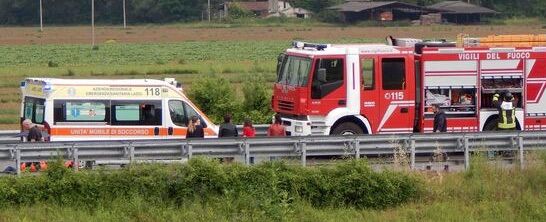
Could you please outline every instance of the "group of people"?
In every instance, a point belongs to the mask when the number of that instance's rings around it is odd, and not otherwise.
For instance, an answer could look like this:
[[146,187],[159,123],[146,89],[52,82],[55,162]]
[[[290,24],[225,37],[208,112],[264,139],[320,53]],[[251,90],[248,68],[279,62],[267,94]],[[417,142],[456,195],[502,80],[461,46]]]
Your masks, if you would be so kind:
[[[231,114],[226,114],[224,117],[224,123],[221,124],[219,128],[218,137],[256,137],[256,129],[254,128],[251,120],[247,118],[244,122],[242,132],[240,136],[238,130],[232,122],[232,118]],[[200,120],[197,116],[192,116],[189,122],[187,131],[186,138],[204,138],[204,130]],[[275,114],[273,122],[268,129],[267,135],[276,137],[281,136],[286,136],[286,130],[282,123],[281,117],[279,114]]]

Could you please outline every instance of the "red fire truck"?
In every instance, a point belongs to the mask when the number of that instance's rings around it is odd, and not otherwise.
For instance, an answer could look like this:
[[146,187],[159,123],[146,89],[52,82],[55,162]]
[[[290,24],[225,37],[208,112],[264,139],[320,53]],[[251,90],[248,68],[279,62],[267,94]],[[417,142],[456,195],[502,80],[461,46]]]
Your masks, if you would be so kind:
[[314,44],[298,42],[279,56],[277,68],[278,77],[273,89],[272,106],[274,111],[280,113],[290,135],[370,134],[393,133],[432,132],[433,114],[430,108],[432,104],[440,104],[447,116],[448,132],[465,132],[495,130],[499,111],[492,104],[493,94],[511,92],[517,104],[516,112],[517,130],[546,130],[546,98],[545,94],[546,82],[546,46],[545,42],[522,47],[512,47],[509,43],[498,46],[485,46],[478,44],[468,47],[445,42],[424,42],[414,39],[391,39],[391,44]]

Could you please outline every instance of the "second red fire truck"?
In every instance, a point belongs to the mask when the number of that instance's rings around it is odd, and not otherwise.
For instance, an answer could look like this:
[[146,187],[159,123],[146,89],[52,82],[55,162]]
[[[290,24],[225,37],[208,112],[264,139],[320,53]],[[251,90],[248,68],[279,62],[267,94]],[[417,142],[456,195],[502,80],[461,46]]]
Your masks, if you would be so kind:
[[[466,132],[496,130],[498,112],[492,103],[493,94],[511,92],[517,104],[516,113],[517,130],[546,130],[546,38],[543,34],[537,36],[495,36],[491,39],[500,44],[486,44],[487,39],[459,38],[458,44],[443,42],[425,42],[415,39],[390,39],[390,44],[314,44],[295,42],[292,48],[286,50],[278,59],[278,77],[274,87],[272,102],[273,110],[281,115],[290,135],[368,134],[426,132],[432,132],[433,114],[430,109],[432,104],[439,104],[446,112],[448,119],[448,132]],[[510,43],[515,38],[519,44]]]

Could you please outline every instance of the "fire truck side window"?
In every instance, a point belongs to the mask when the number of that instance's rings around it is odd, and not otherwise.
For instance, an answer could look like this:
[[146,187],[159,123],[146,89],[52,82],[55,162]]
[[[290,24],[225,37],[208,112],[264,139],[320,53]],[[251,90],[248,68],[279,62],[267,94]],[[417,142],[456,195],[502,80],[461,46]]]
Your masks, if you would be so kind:
[[373,90],[375,85],[374,78],[375,74],[374,67],[374,60],[372,59],[362,59],[361,62],[363,89],[368,90]]
[[[315,70],[313,75],[312,90],[311,95],[312,99],[318,99],[322,98],[343,85],[343,59],[318,59],[315,63]],[[320,80],[319,75],[319,71],[324,69],[325,73],[325,78]]]
[[382,85],[384,90],[401,90],[405,89],[405,62],[404,58],[383,58],[382,61],[382,80],[383,84]]

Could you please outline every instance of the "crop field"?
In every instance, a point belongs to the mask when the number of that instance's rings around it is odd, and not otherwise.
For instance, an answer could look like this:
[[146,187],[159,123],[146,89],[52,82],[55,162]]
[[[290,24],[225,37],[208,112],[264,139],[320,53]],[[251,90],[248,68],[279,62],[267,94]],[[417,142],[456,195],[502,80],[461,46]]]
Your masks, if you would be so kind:
[[349,27],[315,26],[304,23],[297,25],[262,27],[230,27],[230,25],[193,25],[138,26],[125,29],[117,27],[99,27],[96,32],[98,49],[93,49],[90,45],[90,27],[46,27],[42,33],[36,28],[4,27],[0,29],[0,99],[0,129],[17,129],[20,97],[18,85],[21,80],[26,77],[93,78],[155,78],[174,77],[182,83],[184,87],[189,88],[195,79],[208,74],[216,74],[226,78],[237,87],[246,74],[263,75],[267,81],[274,81],[276,57],[282,50],[290,46],[291,40],[301,40],[334,43],[381,42],[386,35],[405,37],[454,39],[458,33],[466,33],[476,36],[481,36],[491,34],[540,33],[544,31],[540,25],[520,26],[446,26],[412,27]]

